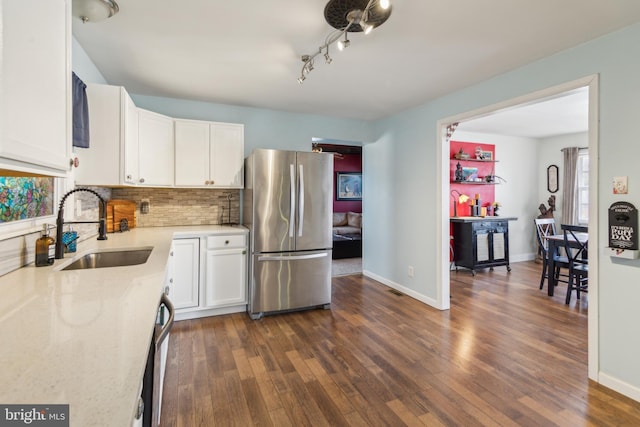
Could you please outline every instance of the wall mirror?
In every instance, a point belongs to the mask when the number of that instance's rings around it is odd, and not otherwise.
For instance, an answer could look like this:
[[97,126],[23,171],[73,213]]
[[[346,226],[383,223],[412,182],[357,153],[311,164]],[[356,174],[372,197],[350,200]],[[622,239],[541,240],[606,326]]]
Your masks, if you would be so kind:
[[551,193],[556,193],[558,190],[558,165],[550,165],[547,169],[547,190]]

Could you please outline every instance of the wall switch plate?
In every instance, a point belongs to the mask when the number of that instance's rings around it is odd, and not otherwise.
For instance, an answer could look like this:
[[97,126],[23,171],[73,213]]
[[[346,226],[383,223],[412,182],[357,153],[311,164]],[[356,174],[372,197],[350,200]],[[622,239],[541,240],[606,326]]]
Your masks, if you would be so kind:
[[414,267],[412,266],[408,266],[408,277],[413,278],[414,276]]

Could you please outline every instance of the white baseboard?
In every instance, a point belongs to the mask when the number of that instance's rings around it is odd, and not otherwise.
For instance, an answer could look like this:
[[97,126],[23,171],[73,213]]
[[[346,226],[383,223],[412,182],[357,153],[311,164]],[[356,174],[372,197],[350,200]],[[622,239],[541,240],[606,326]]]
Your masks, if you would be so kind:
[[605,386],[628,397],[637,401],[640,401],[640,388],[627,383],[619,379],[604,373],[599,372],[599,380],[600,384]]
[[247,305],[245,304],[240,305],[218,308],[214,308],[204,309],[200,308],[192,309],[177,309],[175,316],[175,321],[187,320],[205,317],[213,316],[236,313],[245,312],[247,311]]
[[510,257],[510,262],[513,263],[528,261],[532,261],[536,259],[536,254],[534,253],[525,253],[527,254],[522,254],[511,256]]
[[437,301],[431,298],[417,292],[411,289],[389,280],[383,277],[377,275],[369,271],[363,270],[363,275],[377,281],[402,293],[437,309],[441,309],[438,306]]

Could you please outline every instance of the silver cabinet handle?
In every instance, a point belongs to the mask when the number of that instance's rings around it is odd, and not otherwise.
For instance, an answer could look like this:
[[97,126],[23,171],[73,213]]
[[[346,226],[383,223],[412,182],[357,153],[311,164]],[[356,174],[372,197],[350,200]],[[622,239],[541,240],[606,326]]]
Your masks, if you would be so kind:
[[173,305],[169,299],[165,294],[162,294],[161,299],[161,304],[164,304],[169,312],[169,318],[166,323],[162,328],[156,339],[155,343],[156,349],[159,349],[161,344],[165,340],[168,335],[171,328],[174,322],[175,309]]
[[260,256],[257,261],[287,261],[302,260],[320,258],[327,257],[328,253],[324,252],[324,253],[311,254],[307,255],[293,256]]
[[305,202],[304,193],[305,190],[304,185],[304,173],[303,166],[301,163],[299,166],[299,183],[300,181],[299,190],[299,194],[298,225],[298,236],[302,236],[303,232],[303,223]]
[[138,401],[138,405],[134,416],[136,420],[138,420],[143,416],[144,412],[144,401],[141,396]]
[[144,178],[140,178],[139,181],[140,183],[144,183],[145,181],[145,179]]
[[294,225],[296,205],[296,199],[295,188],[296,184],[295,179],[295,169],[293,164],[290,164],[290,197],[291,201],[290,204],[289,227],[289,237],[294,237]]

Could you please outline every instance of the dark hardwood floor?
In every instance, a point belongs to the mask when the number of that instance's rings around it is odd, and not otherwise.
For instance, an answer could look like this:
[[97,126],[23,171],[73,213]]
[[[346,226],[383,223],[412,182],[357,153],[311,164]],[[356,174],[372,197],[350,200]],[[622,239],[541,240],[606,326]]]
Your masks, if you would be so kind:
[[332,309],[308,311],[267,317],[253,322],[245,313],[179,322],[172,329],[163,403],[162,426],[424,426],[587,426],[640,425],[640,404],[587,379],[587,295],[568,306],[564,304],[565,289],[560,286],[552,299],[538,289],[540,265],[530,262],[513,264],[511,274],[503,268],[478,273],[474,278],[467,271],[451,272],[451,310],[437,311],[405,295],[398,295],[382,284],[359,275],[334,278]]

